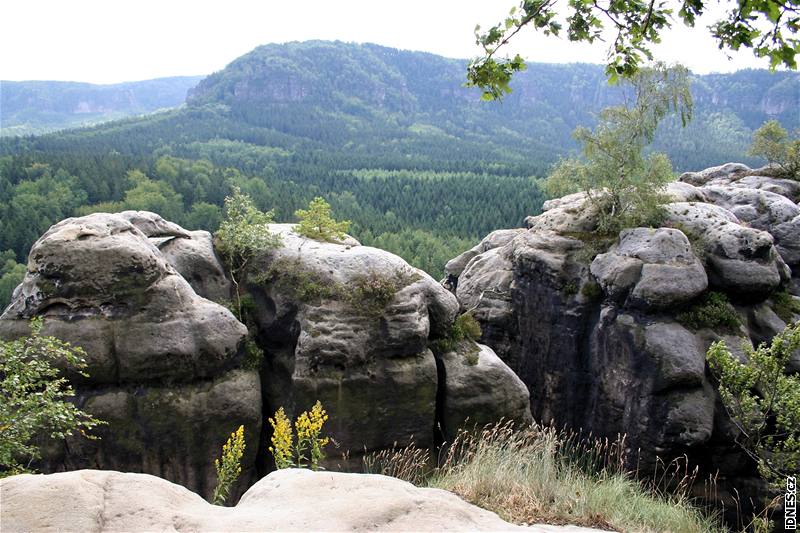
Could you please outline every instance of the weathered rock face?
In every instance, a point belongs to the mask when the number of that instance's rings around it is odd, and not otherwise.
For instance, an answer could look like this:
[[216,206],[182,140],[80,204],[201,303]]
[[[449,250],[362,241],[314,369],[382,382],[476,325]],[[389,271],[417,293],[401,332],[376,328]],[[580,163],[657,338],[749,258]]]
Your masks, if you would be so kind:
[[[10,306],[0,318],[0,336],[6,339],[28,334],[30,317],[44,316],[42,334],[55,336],[81,347],[87,352],[89,378],[70,376],[78,386],[78,404],[110,424],[96,428],[100,440],[71,439],[51,445],[41,466],[46,471],[92,467],[148,472],[161,475],[208,496],[216,479],[212,460],[230,433],[243,423],[248,438],[255,442],[262,428],[260,381],[255,371],[237,370],[241,365],[240,345],[248,331],[225,307],[200,297],[155,246],[164,238],[195,240],[191,234],[151,213],[126,212],[120,215],[96,214],[67,220],[55,225],[32,246],[25,278]],[[254,479],[255,469],[245,467],[243,485]],[[245,464],[254,464],[256,447],[248,451]]]
[[[753,465],[733,446],[735,434],[706,370],[705,353],[710,343],[721,338],[736,352],[743,342],[751,345],[766,341],[785,327],[787,317],[777,316],[773,294],[787,289],[799,297],[797,252],[798,183],[771,177],[768,169],[751,170],[743,165],[732,164],[686,175],[668,187],[667,228],[636,228],[623,231],[607,251],[596,256],[598,243],[592,236],[597,221],[592,207],[581,193],[546,202],[544,214],[526,219],[527,231],[521,230],[499,243],[492,238],[448,263],[459,267],[450,274],[458,275],[456,294],[462,309],[472,309],[484,332],[482,339],[518,374],[529,389],[533,418],[610,437],[625,433],[632,459],[646,472],[659,456],[668,460],[686,453],[709,473],[719,469],[727,484],[760,490]],[[710,290],[723,291],[735,304],[741,323],[739,328],[694,330],[675,319]],[[800,353],[787,369],[794,372]]]
[[[459,309],[455,297],[431,278],[388,252],[361,246],[351,237],[338,244],[311,241],[294,234],[292,225],[273,225],[272,230],[281,236],[282,245],[260,257],[235,296],[207,232],[190,232],[152,213],[130,211],[68,219],[54,226],[32,247],[26,276],[0,321],[0,339],[27,335],[31,316],[45,316],[42,334],[55,336],[86,349],[89,377],[70,375],[77,389],[79,406],[109,424],[95,430],[100,440],[72,439],[48,443],[40,469],[47,472],[85,468],[113,469],[154,474],[182,484],[208,498],[217,482],[213,462],[230,433],[243,424],[247,444],[239,486],[234,489],[233,499],[267,470],[269,428],[262,433],[263,420],[281,406],[292,419],[320,399],[330,416],[325,432],[339,444],[338,452],[328,450],[330,466],[361,469],[360,454],[399,445],[434,446],[439,425],[454,433],[463,422],[483,424],[504,419],[531,421],[527,390],[514,373],[487,347],[480,348],[477,364],[464,368],[449,354],[433,354],[429,342],[449,334]],[[214,299],[242,302],[250,331]],[[262,361],[252,357],[251,340],[265,353]],[[339,458],[349,450],[349,462]]]
[[688,302],[704,292],[708,286],[708,280],[702,264],[692,252],[689,240],[679,230],[636,228],[620,232],[619,241],[608,253],[600,254],[592,261],[590,271],[608,296],[629,306],[658,310]]
[[40,476],[20,475],[0,480],[3,510],[0,516],[0,529],[6,532],[31,531],[75,531],[88,532],[149,531],[318,531],[470,531],[589,532],[597,530],[575,527],[539,526],[524,528],[505,522],[495,514],[464,502],[452,493],[437,489],[419,488],[400,480],[385,476],[319,472],[291,469],[274,472],[251,487],[234,508],[211,505],[185,488],[150,475],[88,470]]
[[440,356],[440,373],[444,374],[444,388],[441,400],[441,423],[445,438],[450,442],[459,428],[479,427],[501,420],[509,420],[523,426],[532,423],[528,388],[488,346],[466,343],[457,350],[445,353]]
[[[437,414],[437,390],[449,386],[437,370],[436,358],[427,345],[430,339],[447,334],[459,309],[455,298],[424,272],[411,268],[401,258],[378,249],[361,246],[354,242],[339,244],[311,241],[295,234],[291,225],[272,225],[272,229],[282,237],[283,245],[261,259],[257,266],[262,281],[247,286],[256,303],[257,339],[265,351],[264,390],[270,411],[283,407],[290,416],[309,408],[319,399],[330,413],[332,437],[340,444],[341,451],[349,450],[351,459],[358,459],[365,449],[370,451],[413,442],[424,448],[433,445]],[[500,403],[504,394],[519,393],[519,385],[511,371],[504,373],[505,381],[495,378],[499,391],[483,391],[476,403],[495,404],[496,419],[515,414],[519,406]],[[459,414],[469,410],[469,406],[456,403]],[[485,378],[475,373],[473,382]]]

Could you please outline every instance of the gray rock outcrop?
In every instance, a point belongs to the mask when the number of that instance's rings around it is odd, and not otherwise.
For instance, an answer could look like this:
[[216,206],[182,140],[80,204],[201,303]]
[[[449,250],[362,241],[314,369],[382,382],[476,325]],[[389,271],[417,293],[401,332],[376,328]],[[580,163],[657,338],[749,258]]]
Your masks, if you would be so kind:
[[[78,406],[109,424],[96,428],[97,441],[74,437],[47,444],[39,469],[49,472],[93,467],[154,474],[184,485],[208,498],[217,480],[213,462],[230,433],[243,424],[247,444],[240,483],[234,490],[233,499],[270,468],[268,450],[269,428],[262,434],[263,421],[281,406],[292,419],[319,400],[331,416],[325,430],[340,448],[328,451],[329,465],[360,470],[362,454],[412,443],[433,448],[439,425],[455,432],[462,423],[485,423],[507,419],[531,422],[526,388],[489,348],[481,349],[476,365],[461,369],[445,355],[431,352],[432,341],[449,336],[459,309],[455,297],[432,278],[386,251],[362,246],[350,236],[338,243],[318,242],[297,235],[290,223],[270,226],[282,243],[259,256],[246,276],[241,276],[238,296],[215,252],[211,235],[203,231],[188,231],[150,212],[128,211],[67,219],[51,227],[32,247],[26,276],[0,321],[0,339],[10,339],[28,334],[30,317],[44,316],[42,334],[56,336],[86,350],[89,377],[68,374],[76,387]],[[236,306],[250,330],[227,309],[210,298]]]
[[510,421],[521,427],[528,425],[533,421],[530,410],[529,392],[525,385],[519,378],[488,346],[465,342],[457,350],[444,353],[440,357],[440,372],[444,374],[444,388],[441,401],[442,427],[446,440],[451,441],[460,428],[478,428],[501,420]]
[[[332,437],[339,443],[341,451],[349,450],[351,460],[359,461],[362,453],[413,442],[420,447],[432,447],[437,419],[437,391],[450,385],[437,370],[436,357],[429,348],[429,341],[447,334],[458,312],[458,301],[435,280],[391,253],[364,246],[313,241],[295,234],[292,225],[274,225],[270,228],[281,237],[282,245],[260,259],[255,269],[263,274],[246,288],[256,302],[256,335],[265,352],[264,387],[268,404],[272,410],[283,407],[290,416],[300,413],[319,399],[330,413]],[[484,379],[493,379],[498,391],[481,390],[474,405],[476,418],[486,419],[487,404],[495,405],[496,421],[518,408],[499,404],[506,394],[520,394],[518,379],[509,371],[498,379],[496,366],[486,364],[468,378],[477,383]],[[471,406],[456,402],[459,416]],[[483,367],[492,377],[483,376]]]
[[47,475],[20,475],[0,480],[3,511],[0,515],[0,527],[4,532],[43,531],[117,532],[122,531],[186,531],[209,532],[302,531],[526,531],[534,533],[588,533],[596,530],[570,526],[535,526],[524,528],[505,522],[495,514],[465,502],[453,494],[442,490],[416,487],[398,479],[377,475],[334,473],[292,469],[273,472],[250,488],[235,507],[213,506],[183,487],[150,475],[90,470]]
[[[469,309],[482,326],[482,340],[519,375],[529,390],[534,419],[610,438],[626,433],[629,454],[646,472],[659,458],[668,460],[686,454],[707,473],[719,470],[726,484],[752,487],[751,495],[758,498],[759,482],[754,467],[733,443],[736,435],[706,370],[705,353],[712,341],[724,339],[732,350],[742,356],[741,343],[752,346],[769,340],[791,320],[800,319],[775,303],[779,299],[798,298],[798,183],[773,177],[769,168],[752,170],[743,165],[731,164],[685,175],[667,187],[666,228],[627,228],[611,243],[596,235],[597,212],[584,192],[545,202],[543,214],[526,218],[527,230],[505,231],[513,237],[495,245],[471,250],[447,264],[459,265],[456,294],[463,311]],[[728,310],[741,324],[709,326],[687,318],[685,313],[701,305],[709,291],[723,292],[733,304]],[[794,372],[798,354],[787,369]]]
[[[46,471],[93,467],[149,472],[183,484],[204,495],[209,495],[217,478],[211,460],[236,426],[245,425],[247,438],[257,441],[262,423],[260,383],[256,371],[241,370],[242,355],[240,347],[248,331],[226,308],[199,296],[152,242],[158,238],[192,239],[190,233],[150,213],[128,212],[120,215],[98,214],[64,220],[50,228],[31,248],[26,275],[10,306],[0,318],[0,337],[7,339],[28,334],[30,317],[44,316],[42,334],[56,336],[86,350],[89,377],[69,376],[78,387],[77,404],[109,423],[94,430],[101,439],[92,441],[74,437],[48,445],[41,468]],[[255,479],[255,447],[246,456],[243,486]]]

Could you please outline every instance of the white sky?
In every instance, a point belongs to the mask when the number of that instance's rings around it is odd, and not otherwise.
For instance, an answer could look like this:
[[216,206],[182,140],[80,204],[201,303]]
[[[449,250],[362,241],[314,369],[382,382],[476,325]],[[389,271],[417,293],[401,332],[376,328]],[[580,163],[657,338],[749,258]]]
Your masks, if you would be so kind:
[[[487,27],[501,20],[518,0],[306,0],[302,1],[248,0],[205,1],[201,0],[1,0],[0,10],[3,26],[0,36],[0,80],[62,80],[111,83],[177,75],[209,74],[261,44],[299,40],[324,39],[375,43],[398,48],[426,51],[450,57],[469,58],[479,54],[472,35],[476,23]],[[711,17],[690,30],[678,22],[656,50],[657,59],[681,62],[697,73],[726,72],[748,67],[767,67],[766,60],[756,60],[749,51],[741,51],[731,61],[718,49],[705,28],[715,17]],[[607,46],[603,43],[592,46],[572,43],[562,38],[544,38],[526,30],[518,35],[515,50],[534,62],[604,62]]]

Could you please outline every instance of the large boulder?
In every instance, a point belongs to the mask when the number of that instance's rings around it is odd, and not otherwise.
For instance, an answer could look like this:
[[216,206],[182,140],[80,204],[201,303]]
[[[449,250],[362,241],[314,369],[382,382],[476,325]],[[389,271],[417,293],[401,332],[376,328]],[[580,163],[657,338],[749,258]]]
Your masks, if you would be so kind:
[[775,167],[768,166],[756,169],[752,169],[740,163],[729,163],[721,166],[714,167],[698,172],[686,172],[680,176],[679,182],[701,187],[706,186],[727,186],[742,188],[762,190],[782,195],[794,202],[800,201],[800,182],[780,177]]
[[328,411],[331,419],[331,436],[340,445],[340,454],[350,450],[350,458],[357,461],[363,452],[392,447],[395,442],[431,446],[436,419],[436,395],[440,383],[434,356],[428,348],[428,339],[448,333],[458,311],[456,298],[425,273],[411,267],[399,257],[379,249],[356,245],[314,241],[295,234],[293,225],[275,225],[270,228],[281,237],[282,244],[257,261],[247,289],[255,301],[256,336],[265,353],[264,390],[271,411],[283,406],[291,418],[320,400]]
[[753,228],[765,231],[772,235],[778,252],[786,263],[793,267],[800,264],[800,206],[782,195],[759,189],[725,186],[708,186],[703,188],[710,203],[726,209],[735,215],[739,221]]
[[456,277],[460,276],[471,259],[482,253],[492,249],[497,248],[506,244],[524,230],[519,229],[505,229],[493,231],[484,238],[479,244],[447,262],[444,269],[447,275]]
[[398,479],[377,475],[332,473],[290,469],[274,472],[252,487],[235,507],[213,506],[183,487],[150,475],[88,470],[42,476],[20,475],[0,480],[3,510],[0,514],[0,529],[6,532],[37,531],[75,531],[88,532],[149,531],[247,532],[258,531],[467,531],[589,532],[594,530],[576,527],[538,526],[524,528],[505,522],[495,514],[464,502],[453,494],[442,490],[416,487]]
[[609,297],[628,301],[629,305],[657,309],[676,307],[689,302],[705,291],[708,286],[708,280],[702,264],[694,254],[689,241],[684,234],[677,230],[662,228],[654,230],[647,228],[635,228],[621,231],[619,241],[608,252],[597,256],[591,264],[591,271]]
[[[152,242],[160,238],[191,239],[189,232],[148,212],[127,212],[119,215],[99,213],[65,220],[51,227],[31,248],[25,278],[0,320],[0,338],[9,339],[28,334],[30,317],[44,316],[42,334],[56,336],[86,350],[88,377],[69,374],[77,389],[78,405],[110,423],[95,430],[101,439],[87,443],[74,439],[50,444],[40,467],[46,471],[85,467],[114,468],[160,474],[208,496],[213,488],[213,459],[229,434],[241,424],[254,441],[261,432],[261,387],[255,370],[241,370],[243,355],[241,348],[248,330],[226,308],[199,296]],[[254,477],[255,452],[245,466],[244,485]]]
[[520,379],[488,346],[465,342],[455,350],[439,355],[440,371],[444,373],[444,389],[441,400],[443,417],[442,428],[447,439],[451,440],[459,428],[479,427],[502,420],[510,421],[521,427],[528,425],[533,421],[530,410],[530,397],[527,387]]
[[719,206],[705,203],[677,202],[665,205],[668,215],[668,224],[681,230],[691,238],[695,239],[704,252],[709,282],[712,287],[749,299],[763,299],[783,283],[787,283],[791,275],[791,271],[774,246],[774,239],[768,232],[743,225],[733,213]]

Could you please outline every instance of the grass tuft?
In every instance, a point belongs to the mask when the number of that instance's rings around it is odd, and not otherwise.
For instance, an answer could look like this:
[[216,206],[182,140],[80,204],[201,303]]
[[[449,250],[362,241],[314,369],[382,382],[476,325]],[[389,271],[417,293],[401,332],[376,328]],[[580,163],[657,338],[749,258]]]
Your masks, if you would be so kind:
[[688,493],[692,472],[676,483],[682,490],[669,493],[658,489],[655,484],[645,485],[624,470],[624,441],[585,440],[566,432],[538,426],[516,431],[511,423],[488,425],[481,431],[461,431],[451,444],[445,447],[436,467],[432,468],[420,451],[412,446],[364,458],[365,471],[393,475],[420,485],[448,490],[478,506],[496,513],[507,521],[518,524],[548,523],[553,524],[570,524],[624,531],[653,532],[669,531],[694,532],[722,531],[716,520],[692,506]]

